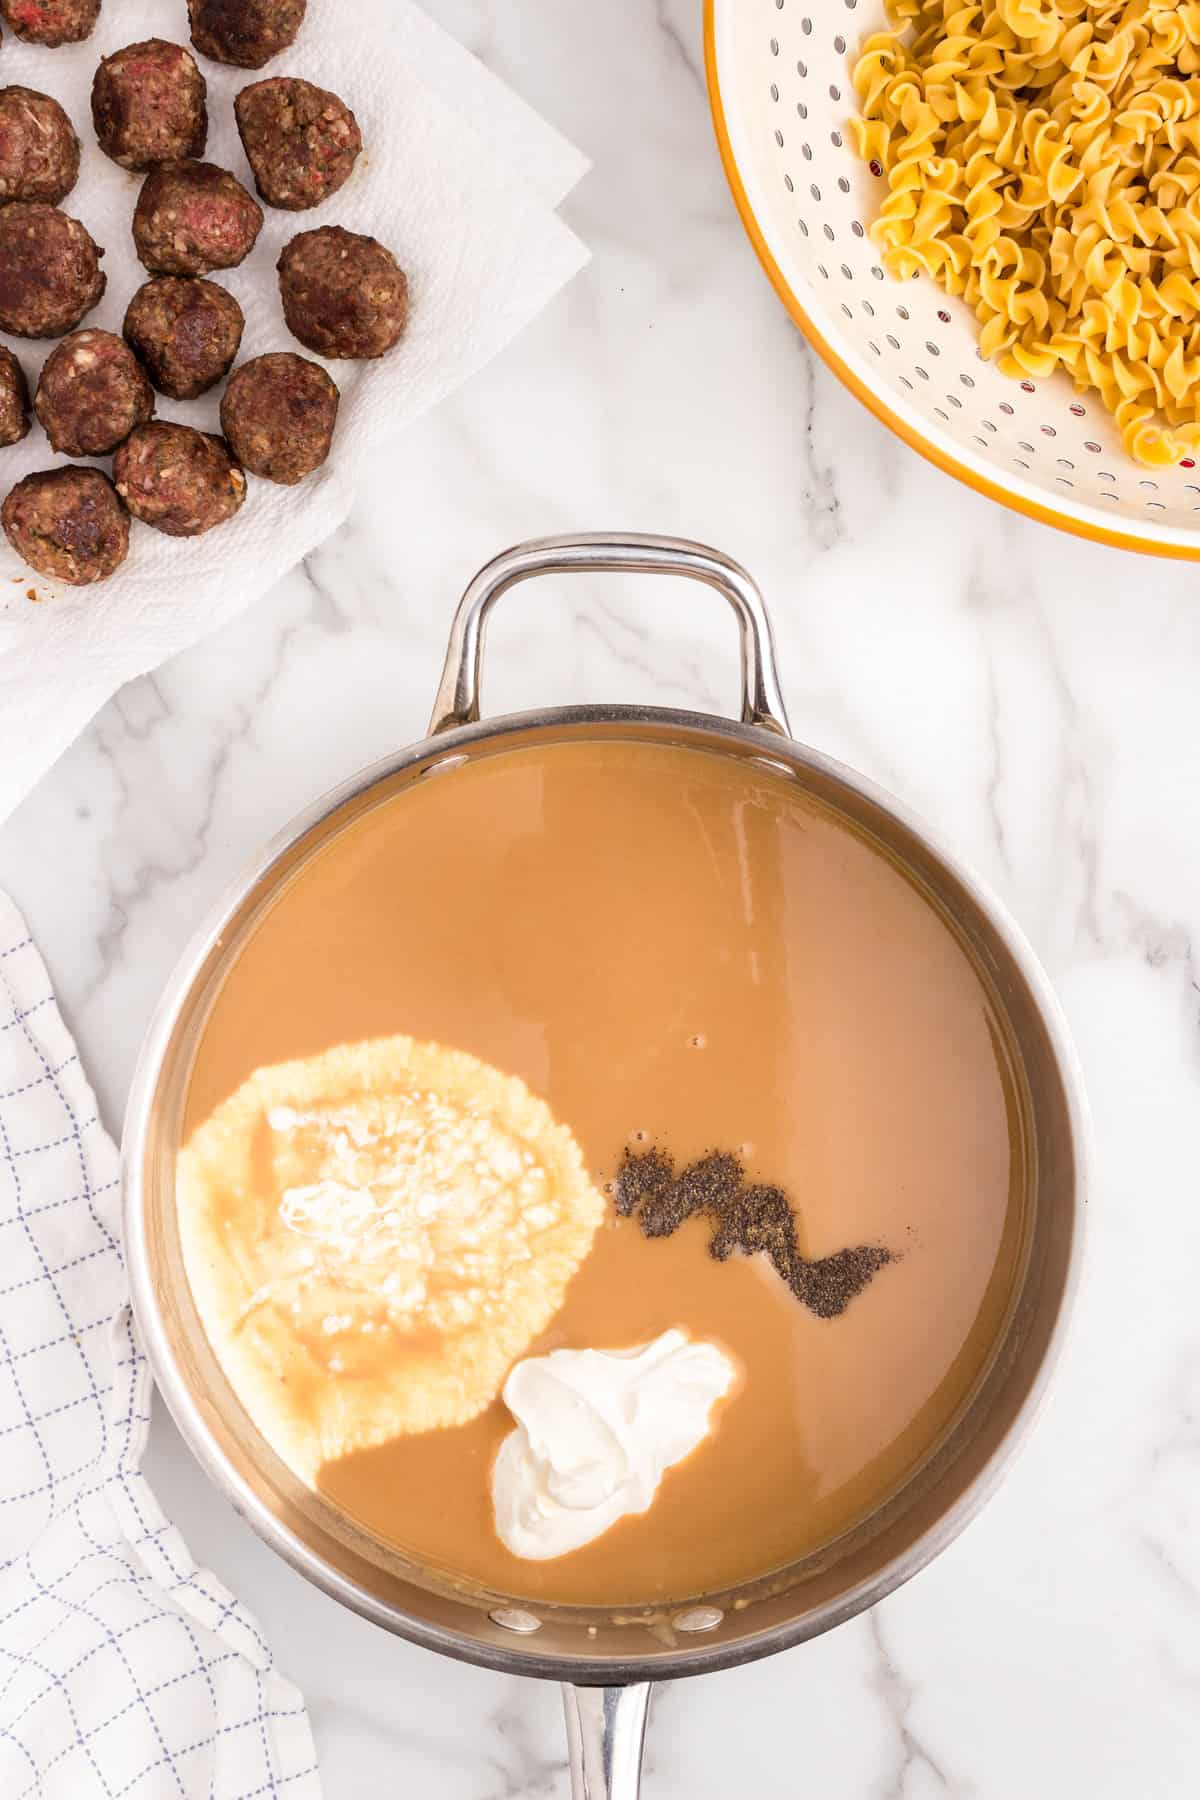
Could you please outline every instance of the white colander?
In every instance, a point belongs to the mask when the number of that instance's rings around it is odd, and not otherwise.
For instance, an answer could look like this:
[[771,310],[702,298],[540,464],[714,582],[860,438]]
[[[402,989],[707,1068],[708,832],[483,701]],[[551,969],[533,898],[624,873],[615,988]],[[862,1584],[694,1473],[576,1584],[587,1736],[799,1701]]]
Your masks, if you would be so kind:
[[1062,372],[1046,380],[1013,381],[978,355],[973,311],[923,276],[901,281],[884,271],[867,231],[886,192],[886,182],[856,156],[846,123],[856,108],[850,73],[863,37],[887,24],[882,0],[705,0],[706,67],[715,127],[730,185],[748,233],[781,298],[809,340],[853,392],[910,445],[971,486],[1038,519],[1104,542],[1170,555],[1200,558],[1200,465],[1148,470],[1130,461],[1098,396],[1078,393]]

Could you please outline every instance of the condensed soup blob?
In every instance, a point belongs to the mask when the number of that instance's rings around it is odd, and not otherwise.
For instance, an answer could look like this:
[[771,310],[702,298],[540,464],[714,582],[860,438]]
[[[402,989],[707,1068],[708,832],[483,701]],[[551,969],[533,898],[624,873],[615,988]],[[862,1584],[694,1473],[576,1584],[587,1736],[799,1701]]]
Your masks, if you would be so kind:
[[398,1037],[340,1047],[303,1061],[258,1070],[196,1130],[178,1159],[179,1221],[189,1281],[206,1333],[234,1389],[259,1430],[301,1477],[312,1482],[322,1462],[414,1432],[465,1424],[496,1399],[509,1367],[553,1318],[603,1216],[604,1202],[586,1175],[576,1141],[524,1084],[461,1052]]

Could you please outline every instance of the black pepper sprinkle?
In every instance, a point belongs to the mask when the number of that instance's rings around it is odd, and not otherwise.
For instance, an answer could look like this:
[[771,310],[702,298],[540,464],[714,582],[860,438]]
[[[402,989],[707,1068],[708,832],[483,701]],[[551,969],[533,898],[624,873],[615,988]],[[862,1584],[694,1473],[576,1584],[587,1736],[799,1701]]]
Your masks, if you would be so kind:
[[673,1158],[658,1148],[642,1152],[626,1151],[615,1181],[615,1209],[621,1217],[634,1217],[648,1239],[669,1236],[694,1214],[704,1216],[713,1227],[708,1251],[716,1261],[725,1261],[736,1251],[741,1254],[765,1253],[798,1301],[820,1318],[837,1318],[880,1270],[894,1260],[892,1252],[881,1246],[859,1245],[813,1261],[802,1256],[797,1243],[795,1215],[784,1191],[776,1186],[746,1184],[744,1167],[733,1153],[713,1151],[676,1174]]

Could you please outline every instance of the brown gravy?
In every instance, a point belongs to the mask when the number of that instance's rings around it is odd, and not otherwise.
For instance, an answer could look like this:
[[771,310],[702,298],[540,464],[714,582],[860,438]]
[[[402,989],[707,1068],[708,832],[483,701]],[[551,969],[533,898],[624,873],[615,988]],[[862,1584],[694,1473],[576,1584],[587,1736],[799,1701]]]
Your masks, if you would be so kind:
[[942,1436],[983,1371],[1009,1301],[1023,1234],[1020,1116],[997,1015],[969,955],[927,897],[884,854],[780,774],[710,753],[618,740],[556,743],[491,753],[401,790],[343,829],[304,866],[254,928],[217,997],[199,1047],[186,1108],[189,1131],[255,1069],[357,1039],[403,1033],[455,1046],[523,1079],[574,1132],[596,1182],[611,1181],[625,1147],[640,1133],[684,1162],[716,1147],[740,1150],[751,1178],[784,1186],[795,1206],[805,1255],[882,1242],[898,1254],[839,1319],[813,1318],[759,1257],[712,1261],[706,1226],[693,1219],[672,1238],[648,1242],[635,1223],[610,1217],[536,1349],[639,1345],[673,1325],[716,1342],[739,1361],[743,1378],[699,1450],[667,1474],[653,1506],[583,1549],[546,1563],[512,1557],[492,1530],[488,1469],[511,1420],[500,1400],[469,1424],[400,1438],[323,1468],[321,1490],[366,1528],[430,1566],[512,1595],[601,1605],[676,1599],[760,1576],[826,1543],[892,1495]]

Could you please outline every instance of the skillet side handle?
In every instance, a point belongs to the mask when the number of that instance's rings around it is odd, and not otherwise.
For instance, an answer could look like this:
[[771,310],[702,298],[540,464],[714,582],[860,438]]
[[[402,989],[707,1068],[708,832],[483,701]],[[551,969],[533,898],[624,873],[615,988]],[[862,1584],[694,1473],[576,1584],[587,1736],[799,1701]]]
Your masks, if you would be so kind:
[[638,1800],[650,1688],[649,1682],[615,1687],[578,1687],[564,1683],[562,1689],[569,1747],[572,1800]]
[[745,570],[718,550],[689,540],[641,534],[594,534],[536,539],[501,553],[477,573],[464,594],[453,623],[444,670],[433,710],[430,735],[479,720],[482,652],[488,616],[493,605],[510,587],[538,575],[596,571],[662,573],[693,579],[719,591],[735,612],[739,624],[742,679],[741,721],[791,735],[778,676],[772,628],[758,588]]

